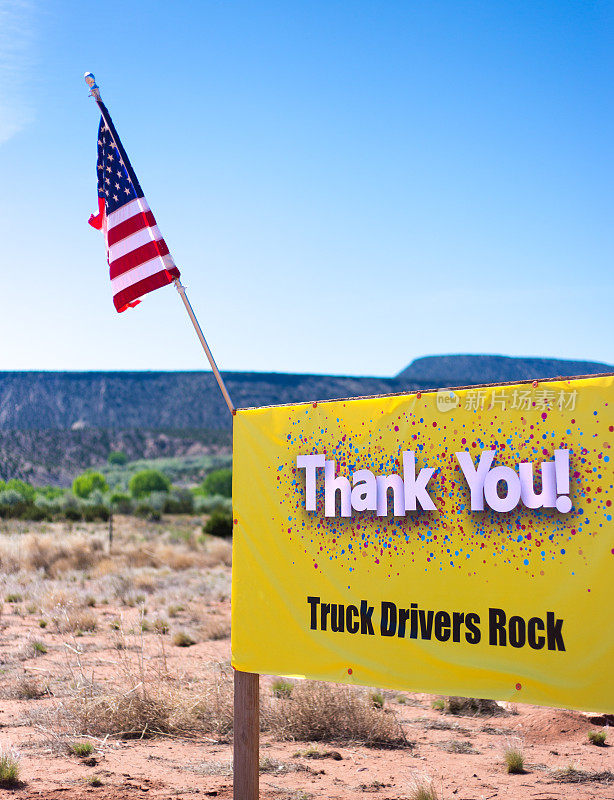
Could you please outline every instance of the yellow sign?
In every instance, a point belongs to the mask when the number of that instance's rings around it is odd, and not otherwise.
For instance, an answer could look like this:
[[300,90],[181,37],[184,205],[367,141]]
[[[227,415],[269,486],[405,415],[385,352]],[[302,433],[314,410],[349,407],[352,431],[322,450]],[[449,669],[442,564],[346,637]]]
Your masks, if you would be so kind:
[[606,376],[239,410],[234,421],[233,504],[232,664],[239,670],[450,695],[473,696],[614,713],[614,631],[611,623],[614,556],[614,450],[614,376]]

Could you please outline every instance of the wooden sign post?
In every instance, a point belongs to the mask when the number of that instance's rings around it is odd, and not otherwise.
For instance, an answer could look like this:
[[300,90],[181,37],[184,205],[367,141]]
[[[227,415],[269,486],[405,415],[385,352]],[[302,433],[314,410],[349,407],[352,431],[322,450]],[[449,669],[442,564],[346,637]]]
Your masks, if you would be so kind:
[[236,670],[234,674],[234,737],[233,794],[234,800],[258,800],[259,794],[259,674],[244,672]]

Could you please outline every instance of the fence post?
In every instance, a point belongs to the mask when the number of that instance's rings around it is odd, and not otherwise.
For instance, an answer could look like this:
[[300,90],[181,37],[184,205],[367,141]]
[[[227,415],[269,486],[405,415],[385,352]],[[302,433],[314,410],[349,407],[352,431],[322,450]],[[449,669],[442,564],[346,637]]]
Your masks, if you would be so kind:
[[259,674],[235,671],[234,676],[234,755],[233,778],[233,800],[258,800],[259,796]]

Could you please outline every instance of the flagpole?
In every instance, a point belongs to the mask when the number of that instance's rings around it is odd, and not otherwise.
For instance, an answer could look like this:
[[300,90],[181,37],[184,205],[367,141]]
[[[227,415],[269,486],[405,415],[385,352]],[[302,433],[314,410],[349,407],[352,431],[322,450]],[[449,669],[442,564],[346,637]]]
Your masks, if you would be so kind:
[[[236,408],[233,403],[220,372],[187,296],[184,287],[179,278],[175,278],[173,282],[182,300],[187,313],[192,323],[198,338],[205,353],[222,394],[230,412],[234,416],[236,412]],[[108,128],[125,167],[137,193],[143,194],[137,177],[115,128],[109,112],[101,98],[100,90],[92,73],[88,71],[83,78],[90,89],[91,93],[98,105],[102,116]]]
[[181,298],[201,344],[209,362],[214,375],[231,414],[236,415],[236,409],[232,401],[207,342],[187,296],[185,289],[179,278],[174,278],[174,284]]

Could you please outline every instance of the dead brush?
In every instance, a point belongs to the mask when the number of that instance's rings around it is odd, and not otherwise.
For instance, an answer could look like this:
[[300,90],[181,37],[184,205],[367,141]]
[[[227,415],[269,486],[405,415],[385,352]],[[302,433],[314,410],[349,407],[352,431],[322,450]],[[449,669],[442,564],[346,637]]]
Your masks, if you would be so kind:
[[150,738],[162,735],[193,737],[208,735],[224,741],[232,729],[233,713],[232,679],[221,670],[203,685],[199,684],[200,692],[191,692],[186,677],[167,671],[163,637],[157,637],[161,649],[154,659],[145,649],[143,635],[135,637],[137,644],[117,651],[116,667],[112,684],[97,683],[83,668],[79,651],[71,647],[73,662],[69,665],[70,681],[70,693],[50,713],[47,725],[59,726],[64,734],[75,736],[112,737],[124,739]]
[[210,537],[206,542],[203,557],[203,566],[209,568],[215,566],[221,565],[229,567],[232,565],[232,543],[218,537]]
[[214,617],[209,619],[201,626],[200,631],[203,640],[211,640],[215,641],[222,640],[229,638],[231,631],[231,626],[230,619],[226,618],[218,618]]
[[445,698],[444,709],[447,713],[454,715],[475,716],[503,716],[507,712],[493,700],[477,698],[469,698],[454,696]]
[[103,555],[103,544],[101,540],[92,536],[68,536],[62,537],[47,535],[28,535],[24,542],[24,551],[23,566],[32,571],[42,570],[46,577],[52,577],[70,570],[86,570],[96,565]]
[[92,632],[96,630],[97,626],[97,614],[89,608],[70,606],[71,605],[58,609],[58,613],[54,618],[54,622],[59,633],[78,632]]
[[311,681],[303,681],[295,684],[291,697],[282,699],[269,698],[269,705],[263,711],[263,723],[280,739],[293,739],[307,741],[334,741],[359,742],[367,745],[385,747],[410,746],[400,725],[393,714],[374,707],[367,693],[350,687],[343,687]]

